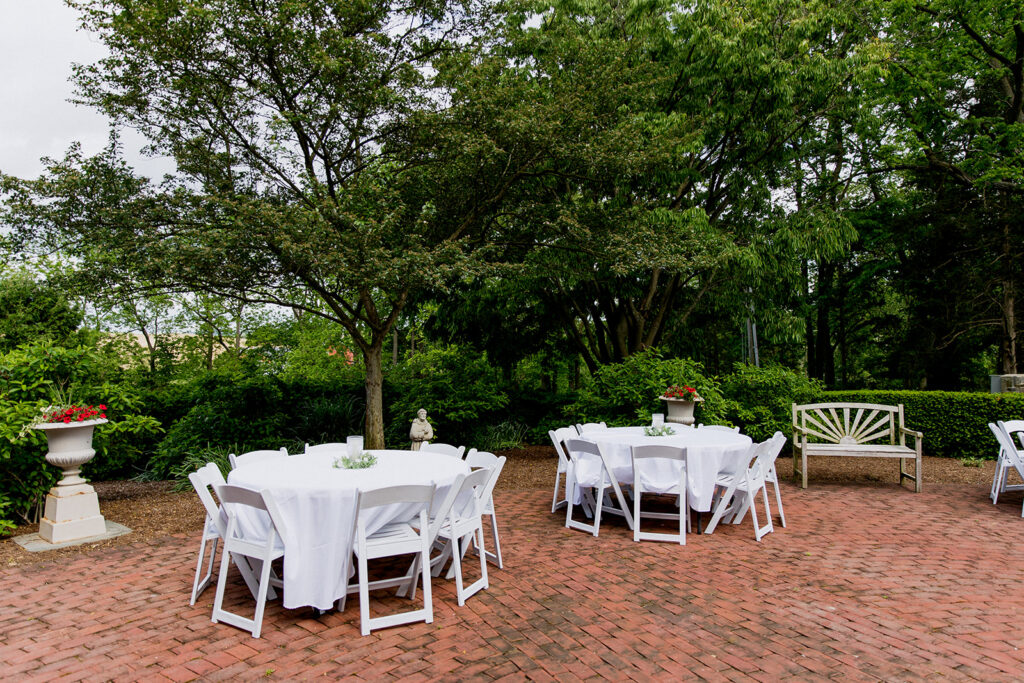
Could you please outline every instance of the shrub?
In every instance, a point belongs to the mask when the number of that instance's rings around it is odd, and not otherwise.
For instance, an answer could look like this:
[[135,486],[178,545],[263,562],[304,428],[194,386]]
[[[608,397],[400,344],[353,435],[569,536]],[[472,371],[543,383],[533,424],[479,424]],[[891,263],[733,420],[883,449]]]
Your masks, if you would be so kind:
[[860,402],[892,405],[903,404],[905,408],[905,421],[908,428],[924,432],[923,449],[928,456],[994,459],[998,453],[996,441],[987,425],[990,422],[1024,418],[1024,394],[994,394],[974,392],[916,391],[898,391],[872,390],[868,391],[833,391],[820,393],[812,402]]
[[156,454],[150,462],[150,477],[165,479],[190,454],[229,444],[236,444],[243,450],[278,447],[283,438],[287,420],[281,385],[272,377],[256,373],[244,366],[229,366],[206,373],[191,384],[192,407],[183,418],[174,423],[158,446]]
[[216,464],[225,478],[226,478],[231,468],[228,456],[230,452],[237,454],[246,451],[235,446],[230,447],[224,447],[206,448],[185,454],[181,460],[171,467],[171,477],[175,482],[174,491],[185,491],[193,489],[188,476],[210,462]]
[[756,367],[737,363],[733,373],[722,379],[722,392],[728,399],[727,420],[757,441],[762,441],[770,437],[776,430],[790,436],[792,420],[791,404],[812,402],[821,392],[820,386],[801,373],[779,366]]
[[507,449],[518,448],[524,443],[528,430],[525,424],[513,420],[507,420],[496,425],[488,425],[477,439],[475,447],[481,450],[491,452]]
[[0,514],[8,520],[19,519],[31,521],[42,497],[57,482],[59,471],[45,462],[46,438],[42,432],[34,431],[22,438],[19,434],[22,426],[40,414],[41,409],[49,405],[55,389],[71,390],[74,401],[90,404],[106,404],[110,422],[95,430],[93,445],[97,456],[83,467],[84,476],[101,479],[105,472],[121,470],[145,457],[138,446],[143,435],[159,431],[159,422],[142,413],[141,400],[130,384],[126,383],[116,357],[101,350],[86,347],[66,348],[45,341],[23,346],[0,356],[0,459],[4,476],[0,478]]
[[394,447],[407,447],[410,423],[419,408],[426,408],[437,441],[470,446],[482,439],[487,424],[499,424],[509,417],[504,413],[510,402],[497,370],[489,364],[486,355],[461,346],[447,346],[424,351],[389,369],[385,382],[386,441]]
[[704,401],[697,405],[695,413],[697,421],[716,423],[723,421],[726,405],[717,380],[706,375],[702,365],[690,359],[664,359],[658,350],[650,350],[633,355],[620,363],[602,366],[594,374],[590,383],[581,390],[578,400],[568,408],[568,413],[573,422],[607,422],[611,427],[649,422],[653,412],[665,412],[664,405],[658,397],[672,384],[685,384],[696,388]]

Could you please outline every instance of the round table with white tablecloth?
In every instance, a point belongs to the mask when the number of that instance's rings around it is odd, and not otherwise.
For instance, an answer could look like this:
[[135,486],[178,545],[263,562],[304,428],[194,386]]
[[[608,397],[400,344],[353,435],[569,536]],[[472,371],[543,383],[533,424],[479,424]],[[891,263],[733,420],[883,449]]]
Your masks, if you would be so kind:
[[[685,448],[687,452],[687,485],[688,503],[692,509],[702,512],[710,510],[716,481],[720,472],[733,473],[740,468],[752,444],[750,437],[734,432],[712,429],[698,429],[671,423],[675,435],[654,437],[644,435],[644,427],[626,427],[589,431],[578,437],[599,445],[607,458],[613,475],[620,484],[633,484],[633,475],[631,450],[633,446],[655,444]],[[654,460],[645,463],[642,471],[645,491],[671,493],[678,487],[680,468],[676,462]],[[596,460],[585,459],[577,465],[579,481],[593,481],[598,472],[588,471],[601,466]]]
[[[270,459],[239,467],[229,473],[228,483],[258,491],[268,490],[281,511],[286,531],[283,575],[285,608],[309,606],[327,610],[346,593],[349,580],[356,514],[357,491],[393,486],[436,484],[434,507],[439,506],[458,476],[470,474],[470,468],[465,462],[445,455],[425,452],[379,450],[369,451],[379,458],[373,467],[356,470],[334,468],[334,460],[346,453],[342,443],[337,452],[306,454]],[[391,522],[411,517],[411,507],[393,505],[368,509],[367,532],[371,534]],[[261,512],[245,510],[239,521],[245,533],[264,534],[270,520]]]

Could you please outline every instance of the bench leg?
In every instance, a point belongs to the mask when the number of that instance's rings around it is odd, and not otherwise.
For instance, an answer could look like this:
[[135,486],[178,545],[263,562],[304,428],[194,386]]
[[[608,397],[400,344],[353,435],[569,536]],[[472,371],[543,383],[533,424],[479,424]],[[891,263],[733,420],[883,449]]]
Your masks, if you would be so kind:
[[915,476],[916,492],[920,493],[922,490],[923,468],[922,455],[919,449],[916,455],[916,467]]
[[802,450],[801,454],[802,462],[802,488],[805,489],[807,488],[807,459],[806,450]]

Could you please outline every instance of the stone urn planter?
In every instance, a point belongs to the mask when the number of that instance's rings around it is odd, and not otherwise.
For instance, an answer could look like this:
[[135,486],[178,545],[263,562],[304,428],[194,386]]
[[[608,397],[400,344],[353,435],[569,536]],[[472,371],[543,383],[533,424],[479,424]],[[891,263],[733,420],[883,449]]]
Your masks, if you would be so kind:
[[666,422],[678,423],[685,425],[692,425],[695,421],[694,412],[696,403],[703,399],[691,400],[661,397],[661,400],[665,402],[667,406],[667,414],[665,418]]
[[39,424],[34,428],[46,432],[48,444],[47,462],[63,470],[63,477],[49,492],[46,498],[44,517],[40,522],[39,536],[51,543],[62,543],[104,534],[106,530],[105,522],[99,510],[98,498],[93,488],[80,474],[80,468],[94,457],[95,451],[92,447],[93,430],[98,425],[106,423],[107,419],[94,419],[80,422]]

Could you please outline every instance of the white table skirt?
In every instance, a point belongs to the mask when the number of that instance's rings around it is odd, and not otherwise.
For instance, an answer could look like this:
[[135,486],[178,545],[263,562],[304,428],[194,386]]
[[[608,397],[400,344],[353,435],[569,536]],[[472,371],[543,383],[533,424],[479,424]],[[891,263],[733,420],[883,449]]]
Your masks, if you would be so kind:
[[[359,471],[333,468],[334,458],[345,454],[342,443],[338,451],[276,458],[242,466],[229,473],[228,483],[257,491],[269,490],[281,511],[287,530],[283,571],[283,601],[287,609],[309,606],[327,610],[346,593],[351,572],[350,563],[354,541],[357,491],[391,486],[436,483],[434,506],[440,505],[458,475],[468,475],[471,469],[465,462],[442,454],[404,451],[370,451],[379,458],[375,466]],[[411,508],[404,506],[386,506],[369,510],[367,532],[372,533],[390,522],[410,517]],[[264,514],[243,513],[239,521],[246,534],[265,534],[270,522]]]
[[[633,483],[631,448],[638,445],[667,445],[687,448],[688,502],[692,509],[702,512],[710,510],[716,481],[720,472],[733,473],[738,470],[753,443],[750,437],[737,433],[718,430],[707,430],[669,424],[677,433],[671,436],[655,437],[644,436],[643,427],[612,428],[585,432],[580,439],[599,444],[610,464],[613,474],[620,485]],[[645,461],[642,471],[644,490],[659,493],[678,493],[680,470],[678,463],[665,460]],[[582,486],[595,486],[600,476],[600,463],[595,459],[583,458],[572,475]]]

